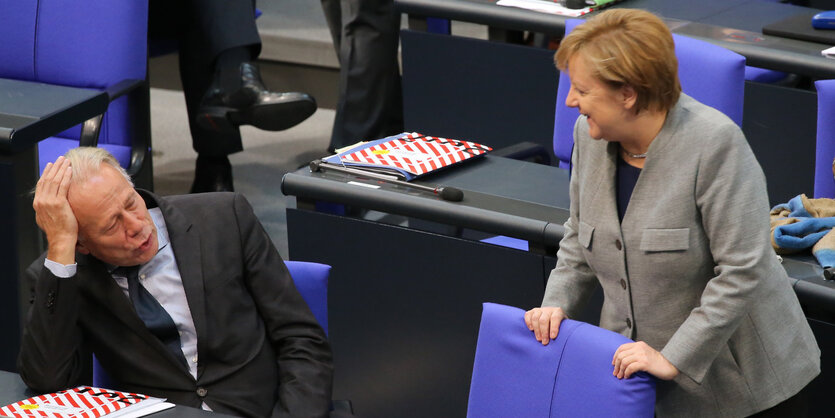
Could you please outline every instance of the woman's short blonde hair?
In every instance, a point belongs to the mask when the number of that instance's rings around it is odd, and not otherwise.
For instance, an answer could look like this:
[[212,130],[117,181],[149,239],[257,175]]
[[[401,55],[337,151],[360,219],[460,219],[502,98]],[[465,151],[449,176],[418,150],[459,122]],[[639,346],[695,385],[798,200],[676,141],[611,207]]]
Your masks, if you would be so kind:
[[570,60],[575,56],[582,57],[594,73],[593,76],[614,89],[629,85],[637,92],[636,113],[646,109],[666,111],[672,108],[678,100],[681,92],[674,42],[670,31],[660,18],[651,13],[635,9],[611,9],[601,13],[578,26],[562,40],[554,59],[557,66],[561,71],[566,71]]

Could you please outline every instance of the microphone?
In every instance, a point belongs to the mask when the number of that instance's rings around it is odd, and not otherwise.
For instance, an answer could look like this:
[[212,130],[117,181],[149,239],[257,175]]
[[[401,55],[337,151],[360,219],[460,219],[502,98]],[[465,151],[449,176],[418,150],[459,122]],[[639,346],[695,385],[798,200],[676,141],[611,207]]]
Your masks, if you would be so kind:
[[455,201],[455,202],[463,200],[463,192],[459,189],[451,187],[439,187],[434,190],[443,199],[449,201]]
[[443,187],[441,186],[431,187],[415,184],[400,180],[394,176],[370,172],[363,170],[348,167],[333,165],[325,163],[321,160],[312,160],[309,165],[311,172],[331,171],[370,178],[402,186],[429,192],[439,196],[444,200],[456,202],[463,200],[464,195],[462,190],[452,187]]

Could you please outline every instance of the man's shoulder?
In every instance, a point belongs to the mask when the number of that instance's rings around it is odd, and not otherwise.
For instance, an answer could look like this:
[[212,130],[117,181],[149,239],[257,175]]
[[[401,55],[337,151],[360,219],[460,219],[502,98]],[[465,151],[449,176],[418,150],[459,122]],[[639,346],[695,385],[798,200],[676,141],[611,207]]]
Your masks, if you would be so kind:
[[247,201],[241,194],[232,192],[213,192],[211,193],[185,194],[183,195],[171,195],[157,198],[157,202],[167,222],[186,219],[196,220],[200,219],[205,221],[219,217],[226,219],[226,215],[232,215],[237,211],[235,206]]
[[169,195],[160,197],[160,199],[172,203],[186,204],[193,203],[201,203],[212,202],[227,201],[231,202],[240,194],[236,192],[209,192],[207,193],[181,194],[177,195]]
[[234,203],[236,199],[245,199],[241,194],[234,192],[212,192],[208,193],[199,193],[193,194],[171,195],[158,198],[162,205],[170,205],[179,209],[196,210],[208,210],[219,209],[226,206],[231,207]]

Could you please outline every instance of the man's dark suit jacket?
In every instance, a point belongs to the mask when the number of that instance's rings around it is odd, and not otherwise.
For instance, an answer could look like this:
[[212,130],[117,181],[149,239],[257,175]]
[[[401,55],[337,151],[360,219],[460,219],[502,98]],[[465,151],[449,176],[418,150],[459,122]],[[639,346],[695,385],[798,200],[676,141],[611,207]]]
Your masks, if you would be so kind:
[[90,347],[112,378],[120,384],[120,389],[166,398],[177,404],[199,407],[203,401],[216,412],[246,416],[326,416],[331,396],[332,374],[331,352],[325,335],[294,285],[283,261],[243,196],[231,193],[216,193],[163,197],[140,191],[149,207],[158,206],[163,214],[196,329],[199,361],[196,382],[185,368],[145,326],[102,262],[92,257],[79,256],[77,274],[67,279],[57,278],[41,265],[33,264],[34,295],[23,337],[18,364],[21,376],[30,388],[43,392],[59,390],[74,385],[82,370],[82,343]]

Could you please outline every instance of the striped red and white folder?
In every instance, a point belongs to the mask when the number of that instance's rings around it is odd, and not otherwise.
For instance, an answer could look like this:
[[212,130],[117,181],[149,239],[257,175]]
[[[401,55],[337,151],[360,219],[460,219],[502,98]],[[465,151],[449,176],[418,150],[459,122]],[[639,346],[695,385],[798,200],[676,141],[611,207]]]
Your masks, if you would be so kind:
[[151,397],[146,395],[116,391],[85,386],[80,386],[75,388],[33,397],[0,408],[0,417],[19,418],[39,417],[44,418],[93,418],[104,417],[108,418],[129,416],[138,417],[172,407],[172,404],[164,403],[164,399]]
[[469,159],[483,155],[492,150],[490,147],[469,141],[429,136],[413,132],[396,135],[367,143],[346,152],[324,159],[326,163],[360,168],[397,175],[407,181],[446,167],[457,164]]

